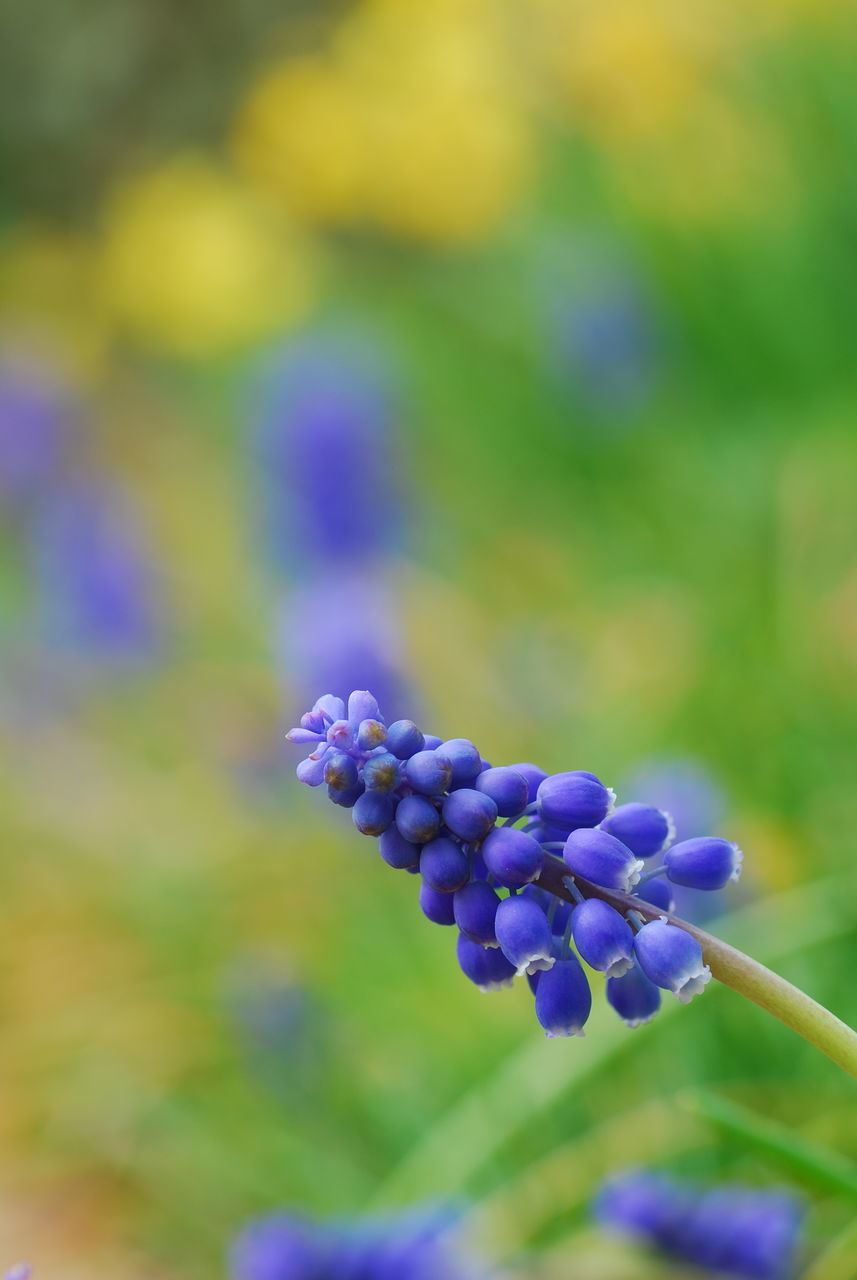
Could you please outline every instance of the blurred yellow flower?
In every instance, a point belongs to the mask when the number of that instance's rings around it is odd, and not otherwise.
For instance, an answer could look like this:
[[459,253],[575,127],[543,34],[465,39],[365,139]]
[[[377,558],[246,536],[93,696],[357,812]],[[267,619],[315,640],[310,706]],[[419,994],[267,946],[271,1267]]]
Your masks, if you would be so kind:
[[123,325],[150,344],[187,356],[204,357],[227,352],[296,320],[306,309],[312,296],[314,279],[313,260],[305,239],[274,217],[265,204],[201,156],[181,154],[153,171],[127,181],[114,191],[106,209],[101,278],[105,303]]
[[91,244],[71,231],[24,225],[7,234],[0,243],[0,330],[5,344],[14,348],[20,346],[37,356],[41,355],[54,367],[73,373],[91,374],[100,370],[108,342],[109,326],[98,299],[95,284],[95,250]]
[[531,146],[507,35],[499,26],[497,9],[478,0],[468,4],[427,6],[369,0],[345,23],[326,58],[300,59],[276,65],[251,93],[238,116],[233,135],[234,156],[243,172],[295,211],[321,223],[365,224],[426,241],[452,242],[481,237],[495,227],[508,212],[526,181]]
[[600,140],[615,143],[627,143],[664,134],[681,122],[729,42],[730,21],[723,7],[711,4],[689,6],[677,0],[597,0],[537,0],[542,50],[546,68],[576,127]]
[[306,58],[277,64],[255,85],[239,114],[233,130],[233,150],[237,164],[246,175],[303,217],[323,223],[345,221],[361,215],[368,141],[355,88],[328,60]]

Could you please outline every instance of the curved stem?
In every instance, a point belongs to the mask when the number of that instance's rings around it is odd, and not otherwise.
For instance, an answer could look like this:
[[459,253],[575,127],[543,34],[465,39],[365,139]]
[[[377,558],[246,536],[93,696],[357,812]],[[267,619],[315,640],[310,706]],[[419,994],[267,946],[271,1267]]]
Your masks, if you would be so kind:
[[[857,1079],[857,1033],[829,1011],[790,983],[749,956],[696,926],[630,895],[600,887],[575,875],[575,882],[584,896],[601,898],[624,914],[633,909],[645,920],[664,918],[694,936],[701,944],[704,958],[714,977],[769,1012],[830,1058],[853,1077]],[[568,867],[561,859],[548,855],[537,884],[564,900],[573,901],[573,897],[563,882],[568,875]]]

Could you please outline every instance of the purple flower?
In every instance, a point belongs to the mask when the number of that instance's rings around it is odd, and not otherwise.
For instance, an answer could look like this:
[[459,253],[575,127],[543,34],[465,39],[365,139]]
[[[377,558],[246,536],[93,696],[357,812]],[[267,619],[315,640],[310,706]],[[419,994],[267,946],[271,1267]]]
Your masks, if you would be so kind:
[[704,964],[701,947],[698,941],[684,929],[661,918],[645,924],[633,940],[637,960],[647,977],[657,986],[670,991],[683,1003],[687,1003],[705,987],[711,976],[710,968]]
[[151,657],[162,634],[153,560],[124,494],[105,485],[65,487],[42,505],[33,529],[34,580],[43,637],[51,649],[99,661],[129,661]]
[[[393,868],[420,874],[419,907],[430,921],[444,926],[459,925],[458,958],[463,971],[479,986],[492,989],[525,972],[532,992],[542,991],[535,1013],[549,1035],[577,1034],[588,1016],[592,995],[571,942],[590,967],[605,973],[607,1000],[630,1027],[649,1020],[659,1008],[661,987],[685,1001],[702,989],[710,976],[698,944],[686,930],[659,920],[645,924],[634,938],[630,925],[640,924],[593,893],[593,885],[627,892],[634,888],[644,864],[641,857],[602,826],[613,796],[595,774],[579,770],[547,776],[534,765],[491,766],[470,739],[428,735],[410,720],[388,727],[373,694],[358,690],[345,700],[330,693],[317,700],[287,736],[311,751],[297,769],[299,779],[315,787],[326,779],[331,800],[351,809],[354,825],[365,834],[380,837],[380,858]],[[656,807],[632,803],[617,811],[620,827],[642,854],[653,855],[668,834],[668,821]],[[697,876],[697,844],[708,875],[711,861],[722,862],[721,844],[734,862],[734,846],[707,838],[690,844]],[[648,880],[641,891],[663,909],[670,901],[671,887],[664,878]],[[559,877],[569,889],[576,906],[546,889]],[[540,974],[558,972],[544,985]],[[561,849],[567,874],[554,854]]]
[[668,850],[664,858],[667,876],[672,883],[702,890],[716,890],[722,888],[731,881],[737,881],[740,875],[743,857],[741,850],[732,842],[717,837],[698,837],[679,843]]
[[65,468],[70,440],[77,425],[77,407],[45,378],[43,371],[20,362],[0,357],[0,504],[32,501],[57,482]]
[[232,1280],[423,1280],[473,1280],[473,1272],[455,1246],[451,1235],[455,1221],[449,1212],[423,1210],[386,1218],[314,1224],[288,1214],[276,1214],[250,1224],[237,1238],[231,1250],[230,1273]]
[[786,1280],[795,1274],[803,1214],[801,1202],[786,1192],[723,1185],[706,1192],[653,1173],[633,1170],[607,1182],[594,1202],[594,1215],[606,1226],[654,1244],[667,1255],[717,1275],[753,1280]]
[[314,334],[288,344],[272,361],[261,382],[256,399],[256,445],[257,479],[266,546],[276,566],[302,576],[375,560],[384,555],[400,536],[400,505],[396,480],[398,469],[392,429],[394,410],[390,380],[376,351],[340,335]]

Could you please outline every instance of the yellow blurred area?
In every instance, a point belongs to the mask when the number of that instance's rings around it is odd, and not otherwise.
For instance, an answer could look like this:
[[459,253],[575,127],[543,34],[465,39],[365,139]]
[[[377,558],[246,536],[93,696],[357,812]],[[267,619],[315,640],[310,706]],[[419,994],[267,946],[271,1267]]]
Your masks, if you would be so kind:
[[545,65],[565,103],[571,125],[609,144],[627,144],[658,136],[680,124],[728,47],[724,8],[720,5],[687,6],[678,0],[655,0],[643,5],[631,0],[608,0],[594,5],[590,0],[536,0],[541,23],[539,33]]
[[97,250],[94,244],[68,228],[22,225],[0,239],[0,332],[5,346],[19,347],[44,358],[47,363],[71,373],[97,374],[103,365],[109,338],[109,323],[97,297],[94,268]]
[[233,136],[234,155],[241,170],[300,214],[325,223],[370,225],[412,238],[443,242],[473,239],[492,230],[511,208],[526,182],[532,148],[521,106],[522,81],[500,26],[498,10],[484,4],[422,6],[377,1],[363,5],[343,27],[327,56],[280,62],[263,77],[238,115]]
[[183,153],[148,173],[124,181],[112,193],[104,214],[104,237],[99,276],[106,308],[122,327],[149,343],[195,358],[235,349],[294,322],[305,312],[314,294],[315,258],[305,238],[276,218],[265,204],[203,156]]

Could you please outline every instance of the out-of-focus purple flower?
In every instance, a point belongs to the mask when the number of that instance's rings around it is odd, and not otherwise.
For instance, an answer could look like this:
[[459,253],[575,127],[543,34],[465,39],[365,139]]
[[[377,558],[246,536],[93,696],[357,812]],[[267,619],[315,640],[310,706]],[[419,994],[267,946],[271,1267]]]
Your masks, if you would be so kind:
[[556,299],[552,316],[552,361],[556,380],[595,409],[626,412],[638,408],[651,392],[656,370],[657,343],[651,311],[641,290],[632,280],[613,277],[594,282],[578,296]]
[[692,1189],[684,1182],[680,1185],[660,1175],[641,1170],[629,1172],[607,1182],[594,1201],[594,1215],[607,1226],[659,1247],[665,1254],[692,1264],[716,1275],[737,1277],[743,1280],[786,1280],[795,1274],[803,1215],[801,1203],[787,1192],[724,1185],[707,1192]]
[[307,581],[298,582],[280,602],[277,624],[277,649],[281,672],[297,707],[312,702],[318,689],[373,689],[389,721],[395,719],[399,712],[414,702],[401,675],[396,655],[402,649],[392,587],[375,567],[346,570],[331,569]]
[[619,791],[621,795],[633,801],[644,800],[669,813],[675,827],[675,837],[680,841],[717,828],[725,812],[726,800],[722,789],[705,767],[691,760],[673,759],[652,759],[641,763],[621,780]]
[[455,1249],[450,1235],[454,1225],[452,1215],[439,1211],[419,1211],[392,1218],[314,1224],[281,1213],[251,1224],[238,1237],[231,1252],[231,1280],[429,1280],[475,1280],[474,1273]]
[[33,577],[42,640],[54,653],[99,661],[132,661],[150,658],[157,647],[161,632],[153,562],[129,504],[117,490],[103,484],[90,483],[64,487],[42,504],[32,529]]
[[70,438],[75,427],[76,408],[36,367],[0,357],[0,505],[28,503],[54,482],[64,466]]
[[316,334],[290,344],[274,358],[261,382],[257,411],[259,424],[257,436],[258,484],[266,547],[277,566],[305,577],[314,571],[362,562],[388,552],[400,532],[400,505],[397,492],[395,451],[392,429],[393,397],[390,381],[375,351],[341,336]]
[[32,1273],[32,1267],[26,1263],[20,1263],[13,1266],[5,1275],[4,1280],[30,1280]]

